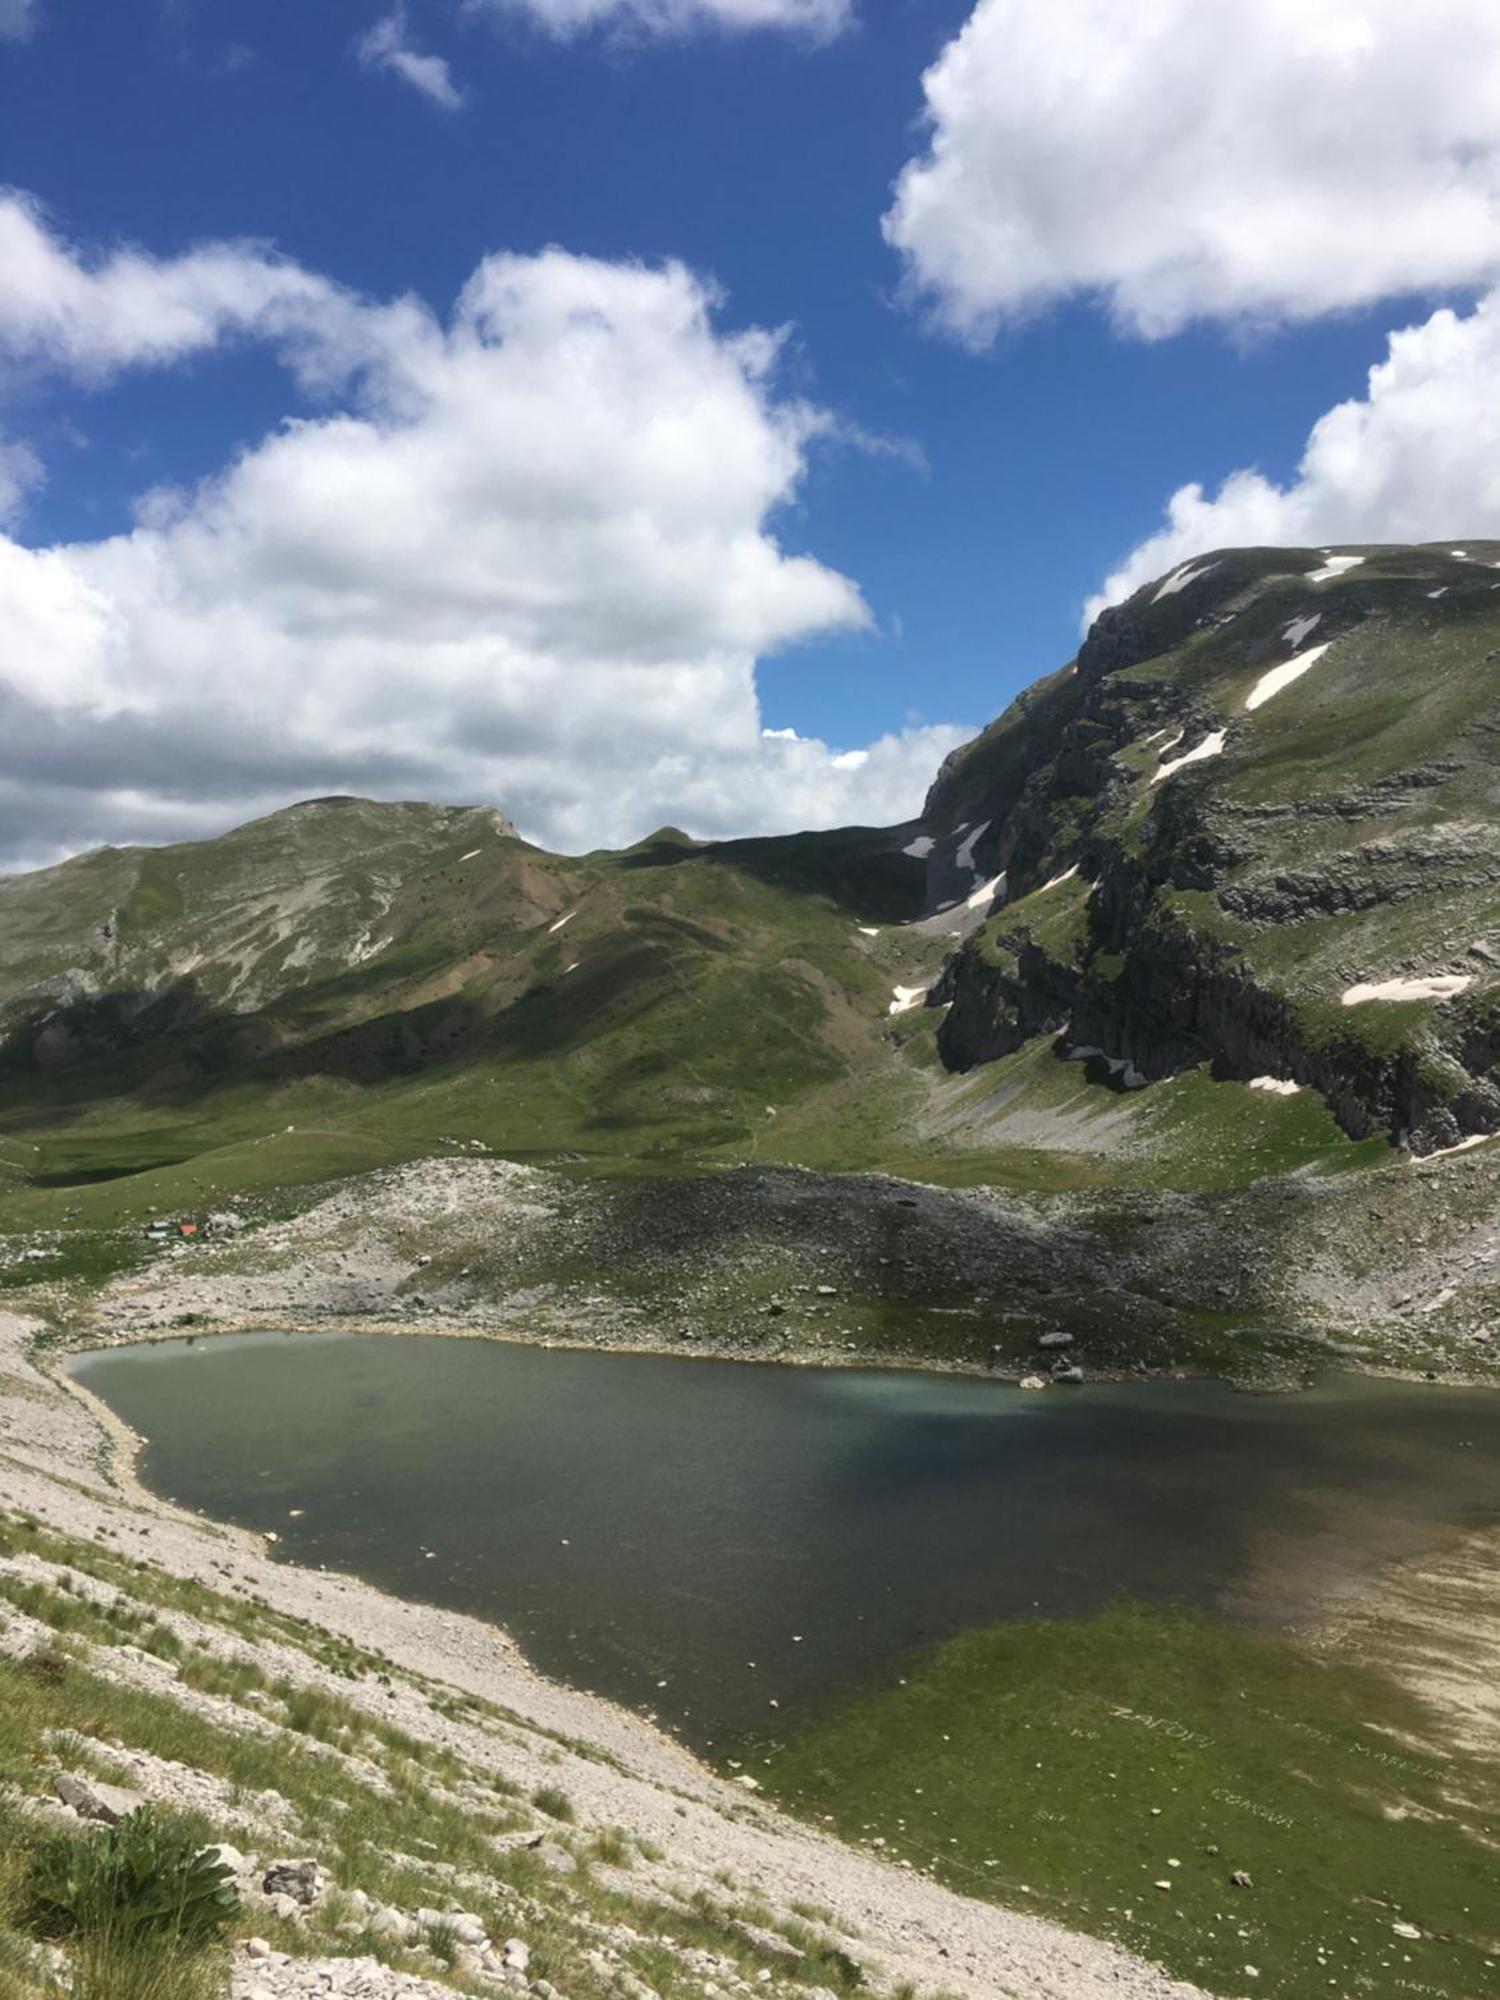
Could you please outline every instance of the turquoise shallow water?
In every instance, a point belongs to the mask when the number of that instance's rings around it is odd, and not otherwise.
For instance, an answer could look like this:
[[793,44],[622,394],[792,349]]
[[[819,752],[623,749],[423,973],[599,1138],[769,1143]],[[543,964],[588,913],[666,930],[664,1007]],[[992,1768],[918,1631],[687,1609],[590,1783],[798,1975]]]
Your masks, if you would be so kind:
[[1035,1393],[988,1381],[911,1372],[809,1369],[415,1337],[260,1334],[148,1345],[78,1358],[73,1372],[147,1440],[140,1472],[154,1491],[212,1516],[277,1535],[288,1559],[350,1570],[398,1593],[481,1614],[507,1626],[544,1670],[651,1711],[701,1745],[765,1726],[774,1701],[784,1722],[818,1696],[894,1673],[906,1651],[994,1618],[1085,1613],[1121,1593],[1188,1599],[1257,1619],[1292,1620],[1385,1562],[1500,1515],[1500,1396],[1339,1377],[1301,1397],[1245,1397],[1210,1382],[1103,1385]]

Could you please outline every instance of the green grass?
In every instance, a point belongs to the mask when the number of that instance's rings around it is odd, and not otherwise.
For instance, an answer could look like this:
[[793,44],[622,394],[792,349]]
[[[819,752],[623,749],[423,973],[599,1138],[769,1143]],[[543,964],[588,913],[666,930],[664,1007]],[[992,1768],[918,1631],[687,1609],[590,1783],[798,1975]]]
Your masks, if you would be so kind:
[[[908,1664],[903,1682],[836,1708],[789,1740],[760,1746],[753,1769],[775,1798],[964,1892],[1045,1913],[1120,1942],[1216,1992],[1302,2000],[1398,1990],[1403,1978],[1441,2000],[1476,2000],[1500,1981],[1491,1886],[1500,1789],[1493,1767],[1453,1764],[1434,1744],[1435,1718],[1375,1674],[1313,1654],[1291,1639],[1243,1631],[1194,1614],[1123,1606],[1088,1621],[1020,1623],[971,1632]],[[1394,1923],[1414,1922],[1424,1934],[1416,1944],[1395,1935]],[[1249,1873],[1253,1888],[1232,1886],[1234,1871]]]
[[[1188,1071],[1143,1094],[1142,1121],[1145,1144],[1137,1184],[1214,1191],[1245,1187],[1266,1178],[1309,1170],[1337,1174],[1378,1166],[1390,1160],[1392,1150],[1383,1135],[1355,1143],[1342,1134],[1319,1094],[1309,1090],[1291,1098],[1251,1090],[1242,1083],[1214,1081],[1206,1067]],[[1136,1174],[1127,1169],[1121,1179],[1135,1182]]]
[[571,1823],[577,1817],[571,1801],[565,1793],[555,1786],[539,1788],[532,1796],[532,1804],[547,1816],[560,1822]]

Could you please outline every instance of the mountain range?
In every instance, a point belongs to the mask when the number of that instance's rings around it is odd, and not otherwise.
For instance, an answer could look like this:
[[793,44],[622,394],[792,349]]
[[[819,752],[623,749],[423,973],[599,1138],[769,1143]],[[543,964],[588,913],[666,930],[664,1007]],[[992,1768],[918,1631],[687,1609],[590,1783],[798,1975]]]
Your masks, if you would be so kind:
[[[22,1227],[119,1228],[178,1203],[292,1189],[467,1148],[587,1179],[803,1170],[975,1188],[1073,1226],[1102,1195],[1130,1191],[1192,1234],[1192,1270],[1232,1233],[1264,1254],[1303,1231],[1303,1289],[1253,1292],[1254,1308],[1328,1328],[1358,1275],[1365,1316],[1425,1362],[1445,1329],[1478,1366],[1492,1299],[1446,1156],[1486,1182],[1500,1102],[1500,543],[1224,551],[1190,562],[1098,618],[1073,661],[1038,682],[938,772],[919,818],[901,826],[706,843],[666,827],[626,851],[554,856],[526,843],[497,809],[316,799],[209,840],[162,849],[106,848],[0,883],[0,1159]],[[1421,1286],[1453,1289],[1410,1339]]]

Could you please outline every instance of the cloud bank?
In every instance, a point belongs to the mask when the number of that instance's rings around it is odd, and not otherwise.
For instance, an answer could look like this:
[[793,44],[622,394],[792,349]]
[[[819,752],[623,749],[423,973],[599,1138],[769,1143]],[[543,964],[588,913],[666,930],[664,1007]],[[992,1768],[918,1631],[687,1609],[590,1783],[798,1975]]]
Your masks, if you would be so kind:
[[[195,489],[143,495],[133,528],[105,539],[37,549],[0,534],[0,855],[27,864],[100,840],[163,839],[205,832],[313,792],[344,791],[501,804],[530,836],[566,848],[626,841],[669,818],[705,835],[905,818],[961,729],[914,728],[853,752],[764,731],[754,688],[757,656],[796,641],[870,626],[858,587],[774,533],[831,418],[780,388],[778,334],[720,327],[721,301],[685,267],[605,263],[554,251],[484,259],[444,320],[411,300],[375,305],[253,246],[211,244],[163,261],[127,249],[90,262],[54,236],[31,206],[0,200],[0,251],[15,249],[18,279],[0,306],[0,349],[12,377],[45,367],[95,380],[127,366],[164,366],[237,337],[267,342],[323,406],[285,421]],[[37,475],[34,461],[15,463],[18,487]]]
[[1268,0],[1154,0],[1130,8],[1112,0],[982,0],[924,77],[928,147],[901,172],[884,229],[905,260],[910,284],[953,333],[983,343],[1005,323],[1073,297],[1100,301],[1123,330],[1154,339],[1196,322],[1293,322],[1395,296],[1484,284],[1500,274],[1500,9],[1484,0]]

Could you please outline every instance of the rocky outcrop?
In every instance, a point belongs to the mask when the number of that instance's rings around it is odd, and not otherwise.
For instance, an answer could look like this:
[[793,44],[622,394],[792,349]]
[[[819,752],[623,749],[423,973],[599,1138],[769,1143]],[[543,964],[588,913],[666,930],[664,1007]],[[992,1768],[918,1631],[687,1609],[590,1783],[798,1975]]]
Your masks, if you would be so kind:
[[1106,676],[1137,665],[1148,656],[1152,648],[1140,620],[1128,606],[1113,606],[1104,608],[1091,626],[1077,657],[1077,674],[1085,685],[1095,685]]
[[1020,939],[1014,964],[986,962],[977,953],[959,953],[950,959],[929,997],[929,1004],[948,1008],[938,1032],[938,1049],[947,1067],[959,1072],[1014,1052],[1035,1036],[1059,1032],[1069,1021],[1078,982],[1077,971],[1050,958],[1029,939]]
[[1090,939],[1078,966],[1061,963],[1023,935],[1010,940],[1012,955],[987,963],[981,938],[950,959],[931,997],[949,1010],[937,1038],[946,1065],[961,1071],[1012,1052],[1039,1035],[1065,1034],[1069,1047],[1093,1047],[1150,1083],[1207,1063],[1223,1078],[1277,1076],[1321,1092],[1344,1132],[1357,1139],[1379,1131],[1418,1154],[1453,1145],[1466,1136],[1500,1131],[1500,1004],[1483,1017],[1456,1015],[1452,1035],[1383,1048],[1362,1038],[1357,1019],[1341,1030],[1317,1032],[1288,994],[1265,982],[1246,959],[1158,901],[1160,886],[1139,868],[1119,861],[1101,877],[1093,902]]
[[[981,821],[1014,903],[1076,864],[1093,886],[1081,929],[1051,926],[1046,906],[998,915],[963,943],[935,983],[931,1003],[947,1007],[937,1046],[948,1067],[969,1070],[1047,1034],[1103,1052],[1118,1078],[1157,1080],[1206,1062],[1223,1078],[1271,1077],[1320,1091],[1350,1136],[1381,1132],[1421,1153],[1500,1129],[1494,938],[1500,919],[1500,840],[1494,788],[1494,647],[1478,644],[1499,617],[1490,580],[1453,576],[1451,551],[1375,551],[1330,589],[1315,551],[1244,550],[1208,556],[1099,616],[1070,671],[1040,684],[943,770],[928,813]],[[1395,1014],[1384,1001],[1344,1008],[1352,989],[1441,973],[1467,982],[1461,999]],[[1302,695],[1262,682],[1316,631],[1320,649]],[[1185,749],[1213,740],[1213,755],[1174,770]],[[1448,632],[1428,661],[1437,597]],[[1431,567],[1448,564],[1435,592]]]

